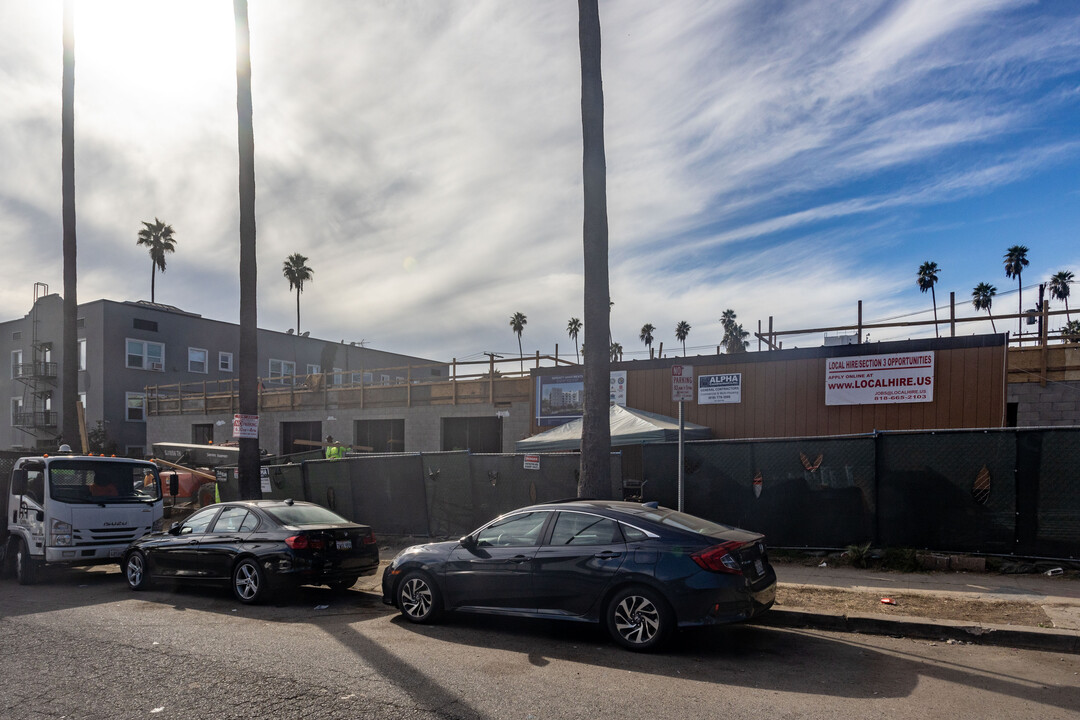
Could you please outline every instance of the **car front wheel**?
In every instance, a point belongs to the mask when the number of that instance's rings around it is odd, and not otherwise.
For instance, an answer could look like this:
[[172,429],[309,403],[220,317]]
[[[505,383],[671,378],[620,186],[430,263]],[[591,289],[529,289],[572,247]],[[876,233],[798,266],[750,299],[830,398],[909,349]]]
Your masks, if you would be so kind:
[[147,589],[152,585],[148,571],[146,557],[142,552],[136,550],[129,555],[124,564],[124,573],[130,588],[133,590],[143,590]]
[[426,573],[415,571],[406,575],[399,584],[396,598],[398,606],[403,616],[411,622],[423,624],[434,622],[441,613],[442,603],[439,591],[433,580]]
[[266,574],[255,560],[251,558],[246,558],[237,563],[232,573],[232,587],[234,595],[240,602],[247,604],[259,603],[268,592]]
[[625,648],[636,651],[645,651],[654,649],[663,642],[674,626],[673,615],[666,601],[657,591],[641,586],[637,586],[624,589],[615,594],[608,604],[605,616],[608,632],[614,640]]

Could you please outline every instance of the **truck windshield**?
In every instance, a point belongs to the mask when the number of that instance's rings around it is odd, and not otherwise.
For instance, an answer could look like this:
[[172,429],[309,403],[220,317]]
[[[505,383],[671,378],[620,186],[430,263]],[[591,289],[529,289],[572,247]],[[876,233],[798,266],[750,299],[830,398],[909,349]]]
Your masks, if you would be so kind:
[[155,467],[151,465],[104,461],[72,460],[54,460],[49,466],[49,493],[53,500],[71,503],[109,503],[128,502],[132,503],[154,501],[161,499],[161,486]]

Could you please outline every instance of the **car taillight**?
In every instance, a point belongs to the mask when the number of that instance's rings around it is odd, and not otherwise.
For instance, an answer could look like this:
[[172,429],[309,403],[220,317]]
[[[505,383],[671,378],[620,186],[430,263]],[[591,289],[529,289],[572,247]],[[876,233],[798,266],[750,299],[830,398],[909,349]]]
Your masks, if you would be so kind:
[[303,550],[307,549],[314,550],[322,550],[324,547],[324,541],[320,538],[313,538],[307,535],[302,534],[289,537],[284,541],[289,548],[296,550]]
[[691,554],[691,558],[701,567],[706,570],[734,574],[742,574],[741,566],[731,552],[743,545],[736,541],[728,541]]
[[369,531],[368,535],[362,538],[362,544],[367,545],[376,544],[376,538],[373,531]]

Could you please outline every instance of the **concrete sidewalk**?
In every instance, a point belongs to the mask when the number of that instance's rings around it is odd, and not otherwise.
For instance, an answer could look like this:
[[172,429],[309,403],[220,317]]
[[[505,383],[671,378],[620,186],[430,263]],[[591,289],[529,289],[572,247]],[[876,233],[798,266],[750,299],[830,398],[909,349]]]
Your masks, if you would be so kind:
[[780,585],[796,587],[818,587],[879,593],[883,596],[910,594],[925,594],[977,601],[1003,601],[1031,603],[1041,606],[1053,623],[1053,628],[1005,626],[894,615],[825,613],[794,608],[776,607],[762,618],[762,624],[786,627],[811,627],[819,629],[974,642],[1076,653],[1080,653],[1080,580],[1065,575],[1050,577],[1045,575],[951,572],[906,573],[854,568],[849,566],[820,566],[781,562],[774,564]]

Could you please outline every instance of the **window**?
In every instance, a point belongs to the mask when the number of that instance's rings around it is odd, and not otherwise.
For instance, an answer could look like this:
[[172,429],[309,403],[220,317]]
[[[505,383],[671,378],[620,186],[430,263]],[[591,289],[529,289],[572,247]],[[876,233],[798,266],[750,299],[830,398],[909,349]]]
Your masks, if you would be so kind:
[[342,370],[341,368],[336,368],[336,366],[333,370],[333,385],[341,385],[343,381]]
[[233,372],[233,354],[228,352],[219,352],[219,371],[226,372]]
[[477,542],[479,546],[488,547],[524,547],[537,545],[545,522],[550,512],[533,512],[515,515],[496,521],[482,530],[477,535]]
[[135,318],[133,321],[133,329],[145,330],[153,332],[158,332],[158,324],[156,321],[152,321]]
[[22,398],[11,398],[11,425],[17,425],[22,424],[20,416],[22,412],[23,404]]
[[164,345],[161,343],[130,339],[126,339],[126,367],[163,372],[164,368]]
[[86,371],[87,353],[87,340],[81,337],[78,341],[78,371]]
[[126,420],[142,422],[145,421],[145,393],[125,393],[126,403]]
[[77,318],[76,325],[77,329],[84,329],[85,327],[85,318]]
[[275,359],[270,359],[269,364],[269,374],[268,376],[269,382],[281,384],[285,384],[287,379],[292,382],[296,373],[294,362]]
[[11,352],[11,377],[15,378],[19,376],[21,372],[21,368],[19,367],[23,361],[23,351],[21,350],[15,350]]
[[617,523],[610,519],[582,513],[560,512],[557,518],[550,543],[554,546],[587,545],[607,545],[615,543],[623,543],[623,539]]
[[86,397],[87,397],[85,392],[79,392],[78,395],[78,400],[82,405],[85,412],[87,406],[86,403]]
[[126,457],[142,459],[145,455],[145,446],[137,445],[127,445],[125,455]]
[[204,533],[207,529],[212,521],[219,511],[219,507],[213,506],[197,512],[189,517],[183,524],[180,529],[179,534]]
[[208,352],[206,349],[194,348],[188,347],[188,371],[191,372],[204,374],[208,372]]
[[306,369],[306,373],[309,375],[317,375],[321,373],[321,366],[317,364],[307,364]]
[[13,332],[12,333],[12,339],[13,341],[17,341],[22,339],[22,331],[15,331]]
[[235,533],[245,529],[245,526],[252,529],[257,522],[252,522],[251,518],[251,514],[246,508],[240,507],[227,507],[222,510],[212,529],[214,533]]
[[198,444],[204,445],[212,443],[213,439],[214,423],[206,423],[204,424],[193,424],[191,427],[191,443]]
[[402,452],[405,448],[405,419],[379,419],[377,420],[354,420],[354,450],[362,452]]

